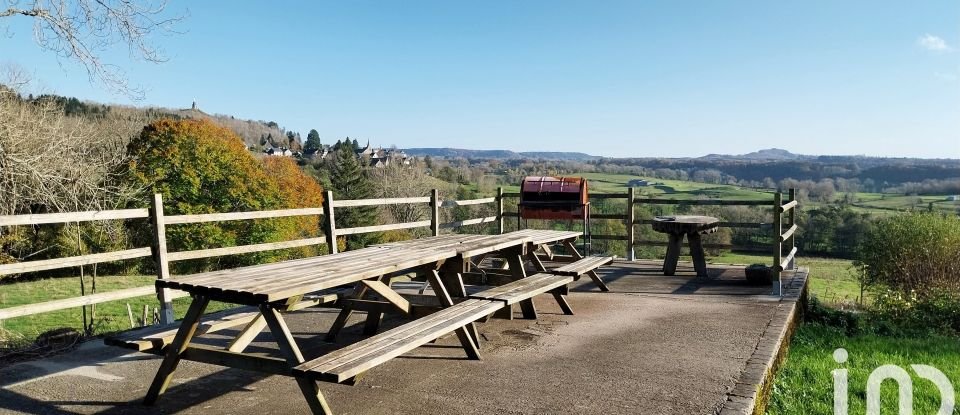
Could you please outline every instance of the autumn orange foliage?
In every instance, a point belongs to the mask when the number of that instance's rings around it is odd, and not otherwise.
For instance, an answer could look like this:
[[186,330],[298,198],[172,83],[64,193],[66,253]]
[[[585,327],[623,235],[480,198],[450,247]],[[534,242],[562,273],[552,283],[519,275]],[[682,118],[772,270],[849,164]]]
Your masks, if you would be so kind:
[[[148,125],[128,146],[130,180],[136,185],[145,188],[145,194],[161,193],[164,198],[165,213],[169,215],[211,213],[310,207],[320,207],[322,203],[322,189],[313,179],[302,173],[292,160],[276,157],[269,158],[263,163],[247,149],[238,135],[230,130],[207,120],[161,120]],[[285,218],[169,226],[167,232],[170,250],[189,250],[289,240],[318,236],[318,217],[291,217]],[[189,268],[210,268],[215,265],[229,266],[263,262],[316,253],[316,247],[296,250],[274,251],[194,262]]]

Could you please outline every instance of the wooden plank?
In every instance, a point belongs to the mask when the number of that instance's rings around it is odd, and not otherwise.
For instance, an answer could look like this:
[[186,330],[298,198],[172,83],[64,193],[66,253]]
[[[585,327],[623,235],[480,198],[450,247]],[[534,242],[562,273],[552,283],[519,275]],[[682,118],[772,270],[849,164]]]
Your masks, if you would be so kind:
[[613,261],[613,257],[607,256],[590,256],[565,265],[555,269],[549,272],[560,275],[580,276],[601,266],[609,264]]
[[0,226],[36,225],[45,224],[110,220],[146,218],[150,215],[148,209],[124,209],[120,210],[92,211],[59,213],[37,214],[11,215],[0,216]]
[[199,362],[237,369],[277,375],[291,376],[292,369],[285,359],[273,357],[244,354],[227,350],[221,350],[209,346],[199,345],[191,345],[181,354],[181,359],[186,360]]
[[795,256],[798,251],[797,247],[793,247],[787,256],[786,255],[778,266],[780,271],[789,269],[788,266]]
[[573,282],[573,276],[564,276],[541,273],[517,280],[508,284],[497,287],[478,293],[469,296],[469,298],[505,301],[505,305],[511,305]]
[[589,199],[627,199],[627,194],[625,193],[589,193]]
[[[726,222],[720,221],[717,227],[724,228],[744,228],[763,229],[768,228],[773,225],[769,223],[737,222]],[[642,225],[651,225],[656,221],[651,219],[639,219],[634,222],[635,224]]]
[[[58,300],[54,300],[38,303],[17,306],[0,309],[0,320],[31,315],[101,303],[157,294],[156,293],[156,288],[153,285],[147,286],[124,289],[98,293]],[[171,298],[178,298],[190,295],[184,292],[177,291],[171,295]]]
[[139,258],[151,256],[151,248],[139,248],[110,252],[44,260],[22,262],[0,265],[0,276],[7,275],[41,271],[94,264]]
[[591,239],[598,240],[618,240],[627,241],[629,236],[625,235],[613,235],[597,234],[593,234],[595,235],[591,235]]
[[403,341],[394,343],[382,352],[371,356],[363,360],[358,360],[338,367],[332,371],[336,375],[338,382],[342,382],[418,347],[442,336],[452,331],[463,332],[462,336],[466,336],[463,327],[480,319],[503,307],[503,305],[491,302],[468,312],[460,312],[453,318],[446,320],[441,324],[436,325],[416,336],[410,337]]
[[504,307],[502,302],[494,302],[483,300],[470,300],[459,303],[455,306],[446,308],[422,318],[410,322],[361,341],[331,352],[303,364],[298,367],[295,371],[314,371],[318,373],[326,372],[334,368],[362,358],[392,344],[423,332],[428,329],[449,320],[462,313],[469,313],[489,307],[494,303],[495,309]]
[[402,223],[395,224],[379,225],[360,227],[337,229],[337,235],[347,235],[395,230],[404,229],[423,227],[431,227],[432,221],[428,220],[426,221],[422,221]]
[[[143,352],[153,352],[158,353],[168,344],[172,342],[181,324],[176,323],[154,326],[130,331],[105,338],[105,344],[132,349]],[[226,310],[202,316],[196,330],[195,335],[202,335],[248,324],[258,316],[259,312],[250,307],[241,307],[233,309]]]
[[797,200],[793,200],[783,205],[780,208],[780,212],[783,213],[788,211],[798,206],[798,202]]
[[398,310],[405,314],[409,314],[410,310],[410,302],[404,298],[399,294],[381,281],[363,280],[362,283],[375,292],[394,306]]
[[[158,280],[166,280],[170,279],[169,262],[167,255],[167,249],[165,227],[165,218],[164,214],[162,194],[156,193],[151,200],[150,216],[154,229],[152,251],[156,273]],[[160,321],[164,324],[170,324],[175,320],[171,296],[171,291],[167,288],[157,286],[158,298],[160,302]]]
[[168,253],[168,261],[176,261],[223,256],[282,249],[325,244],[326,242],[326,237],[311,238],[287,241],[235,246],[218,248],[187,251],[172,252]]
[[343,382],[361,373],[456,329],[485,316],[504,306],[502,302],[481,300],[469,300],[428,316],[367,339],[303,364],[294,369],[295,376],[302,376],[330,382]]
[[487,217],[451,222],[440,224],[440,228],[454,228],[471,225],[487,223],[491,223],[496,221],[501,218],[495,216]]
[[338,200],[333,202],[333,207],[338,208],[343,207],[374,206],[394,204],[403,204],[430,203],[430,197],[408,197],[406,198],[394,198],[372,199],[344,200]]
[[440,202],[438,189],[431,189],[430,204],[431,217],[430,222],[431,232],[432,236],[439,236],[440,232],[440,215],[439,210],[440,206]]
[[324,199],[323,210],[326,217],[324,233],[325,233],[326,240],[330,254],[336,254],[338,251],[338,246],[336,238],[336,234],[337,232],[335,224],[335,210],[332,204],[334,200],[332,191],[327,191]]
[[505,230],[504,226],[504,222],[503,195],[503,187],[498,187],[496,199],[497,201],[497,207],[498,227],[497,234],[503,234]]
[[797,231],[798,227],[796,224],[793,224],[788,230],[781,235],[780,236],[780,241],[783,242],[787,241],[793,234]]
[[449,207],[464,206],[475,205],[480,204],[493,203],[497,201],[497,197],[491,197],[489,198],[474,199],[464,200],[449,200],[443,202],[442,207]]
[[199,214],[165,216],[166,224],[170,225],[179,224],[190,224],[212,222],[278,218],[282,217],[301,216],[324,215],[323,208],[301,208],[297,209],[291,209],[237,212],[221,213]]
[[634,200],[639,203],[650,204],[668,204],[691,205],[702,205],[737,206],[769,206],[771,202],[768,200],[735,200],[727,199],[723,200],[719,199],[705,199],[689,200],[667,199],[645,198],[638,198]]
[[602,219],[621,220],[625,220],[629,217],[625,214],[595,214],[591,213],[590,216],[591,219]]

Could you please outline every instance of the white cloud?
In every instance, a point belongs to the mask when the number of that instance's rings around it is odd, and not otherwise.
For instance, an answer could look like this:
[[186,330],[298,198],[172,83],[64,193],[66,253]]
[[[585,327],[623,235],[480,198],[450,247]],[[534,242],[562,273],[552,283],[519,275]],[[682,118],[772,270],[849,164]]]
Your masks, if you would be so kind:
[[934,51],[942,51],[940,52],[952,51],[952,47],[948,45],[944,39],[934,35],[926,34],[918,39],[918,45],[926,49]]

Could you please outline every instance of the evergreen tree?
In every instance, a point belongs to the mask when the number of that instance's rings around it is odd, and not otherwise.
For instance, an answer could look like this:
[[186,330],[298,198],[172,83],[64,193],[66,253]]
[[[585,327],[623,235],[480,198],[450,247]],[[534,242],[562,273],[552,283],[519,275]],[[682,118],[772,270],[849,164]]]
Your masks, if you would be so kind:
[[313,153],[321,149],[321,145],[319,133],[315,129],[311,129],[308,134],[306,142],[304,146],[305,152],[309,153]]
[[351,145],[352,143],[352,146],[354,153],[358,152],[361,148],[360,149],[359,143],[357,139],[353,139]]
[[[351,147],[343,144],[337,152],[330,174],[331,189],[334,194],[334,198],[340,200],[368,199],[373,197],[374,193],[373,185],[365,171],[364,171]],[[335,216],[336,228],[347,228],[376,225],[377,221],[377,209],[373,206],[365,206],[361,207],[350,207],[338,209]],[[379,233],[348,235],[346,241],[348,250],[358,249],[379,242],[382,237]]]

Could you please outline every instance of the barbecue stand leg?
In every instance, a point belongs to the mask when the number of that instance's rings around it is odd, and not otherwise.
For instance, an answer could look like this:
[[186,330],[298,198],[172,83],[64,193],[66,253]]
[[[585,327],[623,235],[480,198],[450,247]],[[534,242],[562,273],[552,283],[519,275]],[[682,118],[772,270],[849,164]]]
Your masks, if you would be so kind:
[[201,317],[209,302],[209,298],[199,295],[195,295],[191,304],[172,343],[167,347],[164,358],[143,402],[144,405],[152,405],[167,388],[177,367],[180,360],[180,356],[188,347],[196,331]]
[[688,242],[692,258],[696,272],[698,278],[708,278],[704,249],[703,250],[701,235],[698,233],[692,233],[687,235]]
[[[305,361],[294,339],[280,313],[273,306],[263,303],[259,308],[282,354],[292,368]],[[315,381],[303,378],[295,378],[313,414],[329,415],[333,414]]]
[[683,234],[671,234],[669,236],[669,241],[668,243],[666,257],[663,264],[663,271],[664,275],[671,276],[675,274],[681,250],[683,239]]
[[[474,360],[481,360],[477,344],[471,336],[470,331],[466,327],[474,323],[471,323],[455,330],[457,336],[469,359]],[[428,279],[440,302],[443,307],[449,307],[453,305],[453,301],[441,280],[439,273],[434,270],[428,274]]]

